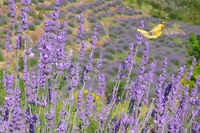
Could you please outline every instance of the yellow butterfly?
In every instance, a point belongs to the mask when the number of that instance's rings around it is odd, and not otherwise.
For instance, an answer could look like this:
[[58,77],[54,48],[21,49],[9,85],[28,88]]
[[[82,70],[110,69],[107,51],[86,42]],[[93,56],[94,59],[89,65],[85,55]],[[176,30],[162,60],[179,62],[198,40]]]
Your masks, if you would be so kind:
[[133,28],[144,35],[145,37],[150,38],[156,38],[160,36],[162,32],[163,31],[161,31],[164,26],[165,26],[166,22],[167,21],[163,21],[163,22],[159,24],[150,31],[149,32],[138,28]]

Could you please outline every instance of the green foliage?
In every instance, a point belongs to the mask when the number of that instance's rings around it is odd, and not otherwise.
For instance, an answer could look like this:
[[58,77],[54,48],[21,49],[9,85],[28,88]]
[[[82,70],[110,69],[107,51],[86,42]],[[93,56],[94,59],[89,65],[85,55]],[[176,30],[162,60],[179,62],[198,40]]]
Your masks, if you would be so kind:
[[1,52],[0,50],[0,61],[4,61],[4,58],[2,53]]
[[137,3],[140,8],[141,8],[143,1],[144,0],[137,0]]
[[7,12],[7,17],[11,17],[10,14],[10,12]]
[[36,25],[40,25],[41,22],[39,21],[34,21],[32,22]]
[[3,3],[3,5],[8,5],[8,3],[9,5],[8,0],[4,0]]
[[69,21],[68,26],[71,26],[69,27],[74,28],[75,27],[74,23],[70,22]]
[[109,62],[107,61],[102,61],[102,64],[109,64]]
[[169,13],[169,17],[172,19],[177,20],[183,20],[183,15],[185,15],[178,11],[173,11]]
[[109,53],[115,54],[115,50],[111,48],[108,48],[107,47],[106,52],[111,52]]
[[31,3],[33,3],[37,5],[38,4],[38,0],[31,0]]
[[0,25],[1,26],[5,25],[9,23],[9,21],[6,17],[2,16],[0,16],[1,20]]
[[124,50],[128,50],[129,49],[129,45],[127,44],[128,45],[124,45],[123,48]]
[[44,3],[44,0],[37,0],[41,3]]
[[153,8],[157,9],[161,9],[161,7],[160,3],[154,2],[156,1],[151,1],[151,4]]
[[29,29],[29,30],[34,31],[35,31],[35,25],[34,24],[30,24],[28,25]]
[[143,53],[142,51],[138,51],[137,55],[140,59],[141,57],[142,59]]
[[191,31],[190,36],[188,42],[189,47],[187,48],[186,49],[186,50],[190,57],[187,61],[188,65],[188,70],[190,66],[191,65],[194,58],[196,58],[197,63],[196,63],[194,67],[193,74],[191,77],[191,79],[187,82],[189,85],[190,86],[189,89],[191,89],[195,83],[197,75],[200,75],[200,35],[196,35],[192,32]]
[[152,7],[152,10],[147,10],[147,12],[146,13],[151,15],[151,16],[163,19],[176,20],[192,23],[198,25],[200,25],[200,13],[199,15],[200,9],[200,4],[199,0],[172,0],[174,1],[166,0],[159,0],[155,1],[151,0],[122,0],[129,3],[130,7],[134,8],[138,6],[139,8],[144,7],[148,5]]
[[99,58],[100,54],[100,52],[99,51],[95,51],[93,54],[94,58]]
[[109,45],[111,45],[107,42],[103,44],[103,47],[105,47]]
[[[198,63],[200,60],[200,35],[194,36],[196,35],[192,32],[191,31],[188,43],[189,44],[189,48],[186,48],[186,50],[191,57],[195,57]],[[191,64],[193,59],[191,58],[186,61],[190,64]]]
[[[108,97],[110,95],[112,98],[113,87],[116,86],[117,86],[116,81],[109,81],[108,83],[107,81],[105,93],[106,97]],[[117,96],[117,97],[121,97],[121,95],[124,100],[125,96],[126,92],[124,91],[123,93],[124,87],[124,86],[126,82],[127,81],[124,80],[120,81],[117,93],[116,92]]]
[[19,59],[19,68],[20,66],[19,71],[23,71],[24,67],[22,66],[24,66],[24,62],[22,56],[20,54]]
[[169,60],[175,65],[178,66],[180,64],[180,60],[178,59],[172,58],[174,59]]
[[0,41],[0,49],[6,50],[5,49],[5,44],[4,43]]
[[110,33],[109,36],[110,38],[115,40],[116,39],[119,37],[115,34],[114,33]]
[[68,38],[65,42],[66,45],[72,45],[72,41],[69,39]]
[[68,27],[67,31],[67,35],[73,34],[72,33],[72,29],[69,29]]
[[2,83],[3,79],[2,81],[3,77],[3,71],[6,69],[2,70],[1,68],[0,72],[0,76],[1,80],[0,85],[0,93],[1,91],[0,97],[1,101],[0,99],[0,105],[3,106],[4,100],[2,99],[4,99],[6,95],[6,91],[4,90],[3,81]]
[[30,66],[32,67],[37,64],[38,58],[34,57],[36,58],[32,58],[28,61],[30,62]]
[[103,58],[110,60],[114,60],[114,57],[113,56],[109,54],[105,54],[104,56],[103,54]]

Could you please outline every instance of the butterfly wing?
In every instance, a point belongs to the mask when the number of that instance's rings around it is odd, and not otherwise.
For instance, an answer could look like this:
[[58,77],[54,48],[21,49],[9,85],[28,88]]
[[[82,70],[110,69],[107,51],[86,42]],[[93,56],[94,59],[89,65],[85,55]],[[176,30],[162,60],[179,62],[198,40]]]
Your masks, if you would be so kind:
[[151,33],[151,38],[156,38],[160,36],[162,32],[160,31],[162,30],[159,30]]
[[163,21],[163,22],[159,24],[150,31],[150,32],[154,33],[152,32],[156,32],[162,30],[163,26],[164,27],[166,23],[166,21]]
[[162,28],[165,26],[166,22],[167,21],[164,21],[158,25],[149,32],[151,32],[153,37],[151,38],[156,38],[160,36],[162,32]]
[[151,36],[149,32],[138,28],[135,28],[135,30],[136,30],[145,36],[145,37],[150,38],[151,38]]

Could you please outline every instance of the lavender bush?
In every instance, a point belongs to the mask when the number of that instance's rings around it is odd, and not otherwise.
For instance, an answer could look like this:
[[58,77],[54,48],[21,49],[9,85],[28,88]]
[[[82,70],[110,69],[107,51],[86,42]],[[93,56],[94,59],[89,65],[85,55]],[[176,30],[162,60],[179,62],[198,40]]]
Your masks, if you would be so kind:
[[[66,49],[65,44],[71,44],[66,41],[71,39],[69,35],[73,31],[67,27],[76,28],[75,22],[63,22],[59,20],[59,8],[60,4],[66,5],[65,0],[60,1],[56,0],[50,13],[51,18],[45,20],[43,27],[43,32],[39,37],[37,44],[39,53],[39,58],[31,58],[33,51],[28,42],[29,38],[26,33],[29,29],[27,12],[30,4],[30,0],[21,0],[20,16],[20,20],[16,36],[15,35],[15,27],[11,33],[10,29],[6,34],[5,48],[8,56],[14,49],[16,60],[15,70],[13,74],[9,72],[9,66],[10,62],[7,57],[5,58],[7,65],[7,71],[0,71],[0,88],[4,96],[1,100],[2,106],[0,116],[0,132],[28,132],[32,133],[37,132],[61,133],[68,132],[107,132],[111,133],[120,132],[124,133],[129,132],[133,133],[142,132],[167,132],[171,133],[182,132],[199,132],[200,124],[199,120],[200,102],[200,94],[199,90],[200,84],[200,76],[197,76],[194,84],[190,92],[188,83],[193,73],[194,68],[196,61],[195,57],[188,71],[185,66],[181,66],[177,74],[172,74],[168,78],[167,75],[168,61],[170,60],[174,65],[178,66],[180,62],[175,59],[161,58],[155,51],[156,58],[161,62],[149,62],[149,56],[151,53],[151,48],[148,41],[144,41],[142,34],[137,34],[136,39],[128,36],[123,27],[129,27],[126,22],[121,22],[119,26],[109,26],[109,35],[114,38],[103,44],[106,48],[104,53],[101,48],[95,48],[101,32],[105,32],[102,25],[98,24],[91,26],[93,30],[90,38],[91,50],[89,53],[85,53],[85,49],[87,41],[84,37],[83,27],[84,19],[83,12],[79,18],[79,25],[75,41],[77,43],[76,52],[71,49]],[[10,14],[13,26],[14,28],[16,23],[15,16],[16,14],[14,0],[9,0]],[[82,11],[104,3],[105,1],[101,0],[77,8],[77,13]],[[116,60],[116,53],[127,53],[119,63],[109,63],[113,60]],[[109,3],[107,7],[121,5],[120,1],[116,1]],[[112,43],[125,49],[112,49]],[[156,86],[154,88],[151,85],[155,82],[154,75],[158,75]],[[112,79],[111,85],[106,84],[108,80],[107,73],[111,75],[108,79]],[[155,90],[155,98],[149,96],[153,88]],[[139,28],[144,28],[145,21],[141,20]],[[19,52],[23,47],[24,53],[21,59]],[[35,71],[31,66],[35,65],[37,60],[37,68]],[[156,67],[158,63],[162,64],[161,68]],[[160,69],[160,73],[155,73],[156,69]],[[104,64],[111,64],[110,69]],[[19,71],[20,69],[23,69],[21,77]],[[183,76],[185,80],[184,84],[181,81]],[[167,78],[171,79],[166,83]],[[140,47],[144,44],[144,48]],[[135,69],[137,65],[139,69]],[[135,80],[131,79],[135,76]],[[159,44],[163,43],[160,40]],[[19,66],[23,64],[21,68]]]

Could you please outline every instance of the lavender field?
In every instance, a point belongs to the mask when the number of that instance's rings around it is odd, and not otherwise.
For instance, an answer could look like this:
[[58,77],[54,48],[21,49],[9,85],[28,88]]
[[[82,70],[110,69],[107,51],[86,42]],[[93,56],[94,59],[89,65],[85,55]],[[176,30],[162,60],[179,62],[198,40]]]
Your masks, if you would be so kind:
[[149,31],[165,20],[153,17],[138,9],[139,8],[132,9],[128,3],[120,0],[4,0],[0,2],[0,92],[0,132],[5,133],[196,133],[200,132],[200,48],[200,26],[181,21],[167,20],[161,34],[158,38],[152,39],[147,38],[133,28],[137,27],[144,30]]

